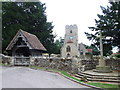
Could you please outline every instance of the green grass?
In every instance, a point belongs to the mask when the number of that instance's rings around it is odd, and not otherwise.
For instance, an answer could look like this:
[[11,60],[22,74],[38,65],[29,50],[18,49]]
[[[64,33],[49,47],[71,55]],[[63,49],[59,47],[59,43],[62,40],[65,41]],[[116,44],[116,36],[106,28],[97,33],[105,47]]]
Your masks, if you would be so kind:
[[2,66],[6,64],[0,63],[0,66]]
[[0,66],[11,66],[6,64],[1,63],[0,62]]
[[[112,88],[119,88],[119,86],[118,85],[114,85],[114,84],[107,84],[107,83],[94,83],[94,82],[88,83],[89,85],[92,85],[97,87],[101,87],[101,88],[108,88],[109,89],[112,90]],[[117,90],[117,89],[114,89]],[[111,89],[110,88],[111,88]]]
[[[110,84],[103,83],[95,82],[91,82],[89,83],[85,82],[84,83],[91,85],[102,88],[107,88],[107,90],[120,90],[119,86],[118,85]],[[65,76],[77,81],[80,82],[82,82],[84,81],[81,81],[81,80],[77,78],[72,76],[66,72],[64,71],[53,69],[47,69],[44,67],[31,66],[32,68],[45,70],[49,71],[58,72]]]
[[32,68],[36,69],[40,69],[45,70],[45,68],[36,66],[29,66]]
[[68,77],[77,81],[82,82],[81,80],[76,78],[72,76],[66,72],[64,71],[60,71],[60,73]]

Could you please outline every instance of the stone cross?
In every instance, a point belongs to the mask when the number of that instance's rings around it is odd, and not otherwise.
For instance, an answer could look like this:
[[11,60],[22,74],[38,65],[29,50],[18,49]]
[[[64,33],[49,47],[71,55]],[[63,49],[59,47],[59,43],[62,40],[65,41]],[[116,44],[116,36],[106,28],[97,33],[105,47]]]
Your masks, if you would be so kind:
[[105,63],[105,61],[103,57],[103,49],[102,38],[102,34],[100,30],[100,54],[99,65],[95,67],[97,68],[94,70],[95,72],[104,73],[112,72],[111,68],[109,67],[111,66],[106,66]]
[[102,38],[102,34],[100,30],[100,57],[99,66],[105,66],[105,62],[103,58],[103,49]]

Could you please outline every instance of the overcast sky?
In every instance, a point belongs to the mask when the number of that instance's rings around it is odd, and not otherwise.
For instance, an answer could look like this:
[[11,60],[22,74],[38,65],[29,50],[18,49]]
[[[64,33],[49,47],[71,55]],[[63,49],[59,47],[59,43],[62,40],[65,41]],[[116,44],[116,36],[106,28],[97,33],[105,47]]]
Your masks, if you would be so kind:
[[39,0],[43,3],[46,3],[46,12],[48,21],[53,22],[54,27],[53,31],[55,32],[53,33],[56,33],[58,37],[56,38],[63,37],[64,37],[65,31],[65,25],[68,25],[77,24],[78,28],[78,35],[79,43],[81,43],[81,42],[87,45],[90,45],[91,43],[91,41],[89,41],[84,33],[85,32],[90,32],[90,29],[89,31],[88,27],[96,25],[95,24],[95,23],[94,19],[98,19],[97,14],[101,14],[102,12],[100,8],[100,5],[104,6],[105,8],[108,4],[108,0]]

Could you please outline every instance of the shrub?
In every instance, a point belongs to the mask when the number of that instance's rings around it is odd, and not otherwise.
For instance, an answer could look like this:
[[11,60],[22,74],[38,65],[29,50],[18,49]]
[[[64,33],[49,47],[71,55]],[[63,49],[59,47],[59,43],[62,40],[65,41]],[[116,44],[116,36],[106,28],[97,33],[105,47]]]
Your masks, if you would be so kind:
[[120,53],[116,53],[112,55],[112,58],[120,58]]

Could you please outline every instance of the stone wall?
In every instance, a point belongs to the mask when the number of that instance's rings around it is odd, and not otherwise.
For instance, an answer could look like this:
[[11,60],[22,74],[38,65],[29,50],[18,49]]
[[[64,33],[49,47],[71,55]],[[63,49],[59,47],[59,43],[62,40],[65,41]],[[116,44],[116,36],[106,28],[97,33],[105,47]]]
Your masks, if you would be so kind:
[[84,65],[85,65],[85,70],[88,70],[95,69],[98,64],[98,60],[81,60],[81,64]]
[[[105,59],[105,62],[106,66],[110,66],[112,70],[120,70],[120,59]],[[94,61],[95,65],[99,65],[99,59],[101,58],[98,58],[94,59],[95,63]]]
[[109,66],[114,70],[119,70],[120,72],[120,59],[106,59],[105,61],[107,66]]
[[0,65],[2,62],[2,58],[0,56]]
[[[65,59],[58,57],[51,58],[35,57],[31,57],[30,65],[35,65],[41,67],[56,69],[61,70],[67,71],[73,73],[77,73],[79,71],[83,71],[88,70],[95,69],[98,64],[99,66],[99,61],[98,59],[90,60],[83,59],[77,58],[73,58]],[[120,59],[106,59],[105,61],[107,66],[109,66],[114,70],[120,70]],[[13,64],[14,62],[14,58],[12,57],[6,56],[2,56],[2,63],[4,64],[8,64],[15,65]]]
[[31,61],[31,65],[36,65],[40,67],[50,68],[55,69],[67,71],[73,73],[78,73],[78,71],[82,71],[94,69],[96,66],[96,61],[94,60],[85,60],[78,58],[63,59],[61,58],[33,58],[32,56]]
[[11,64],[12,58],[12,57],[4,55],[1,56],[1,61],[0,62],[2,62],[4,64]]
[[[95,68],[97,63],[97,61],[93,60],[88,60],[77,58],[69,58],[65,59],[58,57],[51,58],[43,57],[30,57],[30,65],[33,65],[41,67],[45,67],[46,69],[48,68],[60,70],[66,71],[72,73],[78,73],[80,71],[90,70]],[[3,55],[2,60],[3,64],[7,64],[14,65],[14,57],[4,56]]]
[[77,71],[76,70],[75,66],[76,67],[75,65],[77,64],[73,64],[73,60],[72,59],[68,59],[56,58],[31,58],[32,62],[31,60],[31,65],[35,65],[41,67],[50,68],[60,70],[69,71],[67,72],[72,72],[73,68],[75,68],[73,72]]

